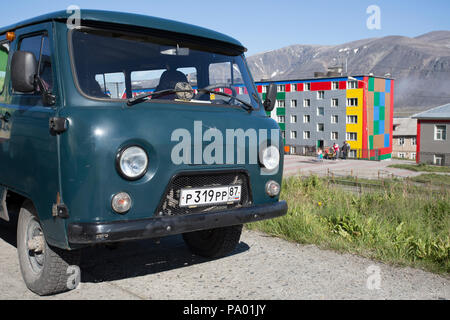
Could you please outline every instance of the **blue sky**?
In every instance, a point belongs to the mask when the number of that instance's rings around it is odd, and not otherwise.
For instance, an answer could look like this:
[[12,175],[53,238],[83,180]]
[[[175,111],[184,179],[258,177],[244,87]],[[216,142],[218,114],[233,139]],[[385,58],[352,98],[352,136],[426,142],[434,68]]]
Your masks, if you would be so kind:
[[[218,1],[210,0],[120,0],[18,0],[4,3],[0,12],[0,25],[4,26],[51,11],[64,10],[70,5],[77,5],[83,9],[97,9],[138,13],[172,19],[202,26],[225,33],[238,39],[249,49],[247,55],[279,48],[293,44],[338,44],[363,38],[380,37],[388,35],[402,35],[412,37],[435,30],[450,30],[450,0],[430,0],[426,1],[412,0],[332,0],[275,0],[227,0]],[[371,5],[379,5],[381,16],[381,30],[369,30],[365,24],[369,16],[365,10]]]

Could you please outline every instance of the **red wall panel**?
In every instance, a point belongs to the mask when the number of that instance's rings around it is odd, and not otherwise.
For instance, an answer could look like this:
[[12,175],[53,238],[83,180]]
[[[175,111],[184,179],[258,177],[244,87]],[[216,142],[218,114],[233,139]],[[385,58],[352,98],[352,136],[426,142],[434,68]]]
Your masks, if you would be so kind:
[[345,90],[346,88],[346,81],[340,81],[339,84],[339,89],[341,90]]
[[291,92],[291,84],[286,84],[285,87],[285,92]]
[[331,81],[327,81],[329,82],[312,82],[311,85],[311,91],[327,90],[331,90]]

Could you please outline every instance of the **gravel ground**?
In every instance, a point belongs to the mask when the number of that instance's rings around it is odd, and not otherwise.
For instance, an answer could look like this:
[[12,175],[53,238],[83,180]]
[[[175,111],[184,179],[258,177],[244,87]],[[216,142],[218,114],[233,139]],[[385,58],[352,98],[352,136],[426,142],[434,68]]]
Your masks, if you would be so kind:
[[102,247],[85,249],[83,253],[82,272],[82,280],[78,288],[70,292],[54,296],[41,298],[28,291],[22,280],[18,263],[13,228],[0,227],[0,299],[203,299],[450,299],[450,279],[420,270],[408,268],[396,268],[353,255],[343,254],[321,249],[311,245],[300,245],[252,231],[244,231],[239,245],[233,254],[224,258],[210,261],[190,254],[180,236],[165,238],[158,244],[151,240],[126,243],[114,250]]

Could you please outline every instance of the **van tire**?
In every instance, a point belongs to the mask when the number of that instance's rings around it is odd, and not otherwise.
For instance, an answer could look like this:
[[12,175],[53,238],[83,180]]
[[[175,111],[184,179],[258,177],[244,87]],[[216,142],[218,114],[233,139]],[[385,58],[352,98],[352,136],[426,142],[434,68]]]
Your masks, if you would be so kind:
[[74,267],[79,271],[80,251],[69,251],[49,246],[46,240],[44,243],[44,249],[40,254],[32,253],[28,246],[28,241],[31,233],[35,234],[36,230],[42,230],[35,208],[30,201],[25,201],[20,211],[17,228],[17,247],[20,267],[23,278],[26,285],[30,290],[39,295],[50,295],[68,291],[75,288],[74,280],[79,281],[81,275],[73,273]]
[[239,243],[243,225],[235,225],[237,226],[232,226],[214,229],[197,231],[183,234],[183,238],[192,253],[203,257],[212,258],[217,258],[225,256],[233,252]]

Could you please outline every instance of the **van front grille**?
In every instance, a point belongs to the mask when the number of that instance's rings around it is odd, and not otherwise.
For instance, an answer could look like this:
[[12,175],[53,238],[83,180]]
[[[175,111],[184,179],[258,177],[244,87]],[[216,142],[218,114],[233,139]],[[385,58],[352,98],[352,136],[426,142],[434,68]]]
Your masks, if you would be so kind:
[[[155,217],[183,215],[189,214],[213,212],[223,210],[237,208],[247,206],[251,204],[251,193],[248,175],[243,171],[232,171],[230,172],[216,172],[188,173],[175,176],[171,181],[155,214]],[[192,207],[179,207],[181,189],[186,188],[218,187],[228,185],[241,185],[241,197],[240,201],[232,204],[219,204],[206,206]]]

